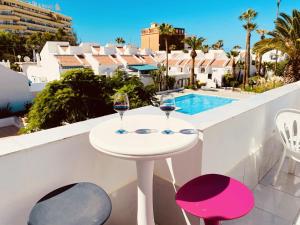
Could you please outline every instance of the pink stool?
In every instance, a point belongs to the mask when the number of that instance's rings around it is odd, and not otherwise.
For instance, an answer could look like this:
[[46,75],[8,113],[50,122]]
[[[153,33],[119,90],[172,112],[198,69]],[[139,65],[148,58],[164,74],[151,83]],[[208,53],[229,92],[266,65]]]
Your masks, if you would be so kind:
[[219,225],[221,220],[230,220],[239,218],[249,213],[254,206],[254,198],[253,194],[245,185],[234,179],[225,176],[213,174],[205,175],[192,180],[184,185],[176,194],[176,203],[187,212],[197,217],[204,219],[206,225]]

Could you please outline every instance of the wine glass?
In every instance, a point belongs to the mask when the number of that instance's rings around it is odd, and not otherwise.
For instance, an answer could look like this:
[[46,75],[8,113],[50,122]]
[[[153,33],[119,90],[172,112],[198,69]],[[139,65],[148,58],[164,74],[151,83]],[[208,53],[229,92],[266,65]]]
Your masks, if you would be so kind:
[[120,129],[115,132],[119,134],[124,134],[128,132],[123,128],[123,116],[125,112],[125,111],[129,110],[129,103],[128,94],[118,93],[114,95],[114,105],[113,107],[115,111],[119,113],[121,122],[120,127]]
[[166,134],[171,134],[175,133],[169,128],[169,119],[171,112],[175,110],[176,108],[175,100],[174,95],[170,94],[164,94],[161,96],[160,103],[160,109],[164,112],[165,112],[167,118],[166,121],[166,129],[161,133]]

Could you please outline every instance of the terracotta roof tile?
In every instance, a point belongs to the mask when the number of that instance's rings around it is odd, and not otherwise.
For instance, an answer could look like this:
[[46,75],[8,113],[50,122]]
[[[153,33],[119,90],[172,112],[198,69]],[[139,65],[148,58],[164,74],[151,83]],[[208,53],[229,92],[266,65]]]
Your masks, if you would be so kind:
[[211,63],[211,59],[205,59],[201,64],[200,66],[204,67],[210,65]]
[[83,65],[83,66],[87,67],[91,67],[91,66],[87,60],[86,59],[84,55],[77,55],[78,58],[82,61]]
[[[181,63],[183,61],[181,60],[173,59],[169,59],[168,61],[168,65],[171,66],[175,66]],[[163,64],[166,64],[166,60],[164,60]]]
[[57,58],[60,65],[64,67],[81,67],[83,66],[81,62],[73,55],[60,55],[55,57]]
[[106,55],[94,55],[93,57],[97,60],[100,65],[114,65],[119,64],[117,63],[113,60],[112,60],[110,56]]
[[122,55],[121,57],[126,61],[128,65],[142,64],[142,62],[135,57],[131,55]]
[[200,67],[201,63],[203,62],[203,60],[197,59],[195,61],[195,67]]
[[156,64],[156,62],[152,57],[148,55],[143,55],[145,56],[139,56],[148,64]]
[[224,60],[216,59],[216,61],[215,59],[211,65],[213,67],[221,68],[225,66],[225,63],[229,60]]
[[184,60],[183,60],[177,65],[182,66],[188,65],[188,63],[192,60],[190,59],[186,59]]

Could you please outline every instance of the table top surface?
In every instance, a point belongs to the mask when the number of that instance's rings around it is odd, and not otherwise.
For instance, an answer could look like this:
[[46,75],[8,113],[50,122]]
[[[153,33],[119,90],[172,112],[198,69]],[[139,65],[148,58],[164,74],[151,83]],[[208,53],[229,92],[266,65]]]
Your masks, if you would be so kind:
[[[100,124],[91,130],[90,135],[90,142],[94,148],[104,153],[118,157],[123,158],[143,159],[150,158],[165,158],[181,152],[186,151],[194,147],[199,141],[198,133],[191,124],[183,120],[171,117],[169,120],[169,128],[175,133],[167,135],[162,133],[166,126],[166,116],[142,115],[126,116],[126,113],[124,117],[123,127],[129,133],[123,134],[117,134],[116,132],[120,127],[121,123],[119,118],[111,119]],[[141,129],[146,129],[147,133],[141,132]]]

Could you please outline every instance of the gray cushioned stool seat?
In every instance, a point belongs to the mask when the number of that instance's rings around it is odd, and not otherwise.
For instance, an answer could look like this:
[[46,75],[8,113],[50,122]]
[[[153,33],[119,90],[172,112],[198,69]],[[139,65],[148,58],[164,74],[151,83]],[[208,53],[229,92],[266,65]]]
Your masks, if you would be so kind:
[[112,209],[110,198],[103,189],[94,184],[88,183],[79,183],[66,186],[58,189],[50,193],[41,199],[33,208],[29,217],[28,225],[100,225],[105,223],[109,217]]

